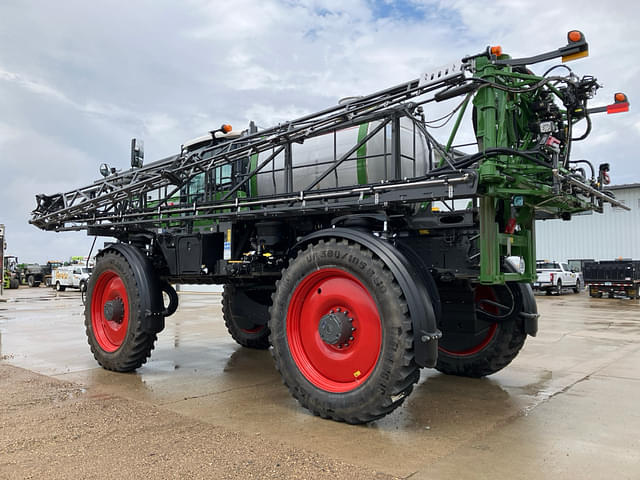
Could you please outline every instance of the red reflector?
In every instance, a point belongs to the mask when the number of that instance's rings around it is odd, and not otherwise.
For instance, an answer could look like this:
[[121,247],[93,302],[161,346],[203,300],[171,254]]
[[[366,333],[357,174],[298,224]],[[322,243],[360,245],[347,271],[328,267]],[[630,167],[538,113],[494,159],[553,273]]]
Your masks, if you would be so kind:
[[607,106],[607,114],[609,114],[620,113],[629,111],[629,103],[627,102],[622,102],[620,103],[615,103]]

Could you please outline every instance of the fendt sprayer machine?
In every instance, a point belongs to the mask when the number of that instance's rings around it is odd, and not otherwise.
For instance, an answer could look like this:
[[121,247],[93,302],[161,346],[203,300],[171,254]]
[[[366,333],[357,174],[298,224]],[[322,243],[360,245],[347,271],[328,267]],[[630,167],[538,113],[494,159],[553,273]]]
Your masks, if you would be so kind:
[[[533,64],[561,57],[564,61],[586,56],[589,48],[581,31],[571,31],[566,47],[528,58],[514,59],[495,46],[402,84],[362,97],[353,97],[321,111],[270,128],[233,131],[228,124],[182,146],[180,153],[144,166],[137,142],[132,142],[131,170],[119,171],[103,163],[103,178],[88,186],[60,194],[40,195],[30,223],[47,231],[87,230],[89,235],[117,238],[99,253],[88,287],[85,317],[87,338],[96,360],[105,368],[125,373],[144,365],[167,318],[178,306],[174,283],[224,284],[223,315],[230,334],[241,346],[271,350],[275,365],[293,396],[315,415],[360,424],[380,418],[400,406],[418,380],[420,367],[433,367],[446,374],[481,377],[502,369],[516,357],[528,335],[536,335],[538,314],[529,283],[536,279],[534,224],[536,218],[570,218],[573,213],[591,210],[602,212],[604,202],[626,208],[604,190],[610,165],[571,159],[572,142],[585,139],[591,130],[590,115],[628,110],[627,96],[618,92],[612,105],[592,108],[587,105],[600,86],[593,76],[577,77],[566,65],[537,77],[528,67]],[[471,118],[476,141],[464,147],[455,141],[463,118]],[[428,106],[451,99],[456,104],[443,119],[428,116]],[[439,142],[431,132],[452,119],[449,136]],[[505,259],[511,255],[524,259],[524,271],[516,271]]]

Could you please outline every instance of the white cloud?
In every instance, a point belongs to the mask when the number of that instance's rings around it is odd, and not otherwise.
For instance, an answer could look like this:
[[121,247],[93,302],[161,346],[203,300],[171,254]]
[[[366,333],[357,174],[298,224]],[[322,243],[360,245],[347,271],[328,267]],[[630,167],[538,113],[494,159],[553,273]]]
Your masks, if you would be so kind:
[[27,78],[20,74],[4,70],[0,70],[0,81],[9,82],[28,90],[38,95],[42,95],[66,103],[72,103],[64,94],[52,87],[43,83]]
[[[86,2],[71,0],[63,2],[43,2],[35,9],[13,2],[0,3],[0,109],[4,123],[0,123],[0,163],[11,166],[11,188],[0,199],[0,221],[10,217],[11,235],[20,235],[19,248],[36,254],[53,234],[36,232],[26,222],[34,194],[72,188],[92,182],[100,162],[126,166],[130,137],[144,137],[147,162],[176,152],[182,142],[227,122],[241,129],[252,119],[263,127],[335,104],[340,97],[365,94],[417,77],[421,71],[484,49],[488,44],[501,44],[507,53],[524,57],[562,46],[567,31],[578,27],[588,36],[592,57],[569,64],[579,75],[594,73],[605,85],[595,104],[608,104],[615,91],[626,91],[632,102],[632,114],[594,118],[594,137],[575,146],[578,155],[612,163],[614,178],[639,181],[634,155],[640,136],[640,121],[634,113],[634,99],[639,98],[637,50],[638,41],[628,35],[636,31],[640,4],[589,0],[576,4],[561,2],[543,6],[524,0],[469,1],[411,0],[425,18],[402,16],[397,3],[385,2],[396,13],[376,19],[371,2],[335,0],[239,0],[228,4],[199,0],[178,3]],[[426,114],[433,118],[449,105],[429,105]],[[8,194],[17,207],[7,211]],[[63,248],[64,242],[49,240]]]

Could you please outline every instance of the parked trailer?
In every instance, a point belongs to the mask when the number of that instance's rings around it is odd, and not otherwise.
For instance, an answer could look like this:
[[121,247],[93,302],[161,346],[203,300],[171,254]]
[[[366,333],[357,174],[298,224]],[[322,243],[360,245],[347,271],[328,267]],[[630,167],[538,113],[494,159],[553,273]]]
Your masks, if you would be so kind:
[[623,295],[633,299],[640,298],[640,261],[636,260],[612,260],[610,261],[601,261],[589,262],[584,264],[584,278],[585,282],[588,286],[590,296],[600,298],[605,294],[611,298],[616,294]]
[[[93,355],[104,368],[125,373],[144,365],[166,320],[179,306],[172,284],[191,283],[224,284],[223,315],[230,334],[241,346],[271,350],[275,365],[293,396],[317,416],[361,424],[382,417],[401,405],[418,380],[420,367],[433,367],[446,374],[479,377],[501,370],[517,356],[528,335],[536,335],[538,314],[530,285],[535,279],[535,218],[570,218],[572,213],[590,210],[602,212],[604,202],[627,208],[601,189],[608,183],[609,164],[575,163],[569,156],[573,126],[579,122],[590,126],[579,137],[589,136],[592,113],[627,111],[627,97],[619,92],[610,106],[590,108],[587,104],[600,86],[594,77],[560,76],[562,69],[540,78],[529,70],[532,64],[561,57],[569,60],[587,55],[588,47],[582,32],[571,31],[565,47],[529,58],[513,59],[494,46],[403,83],[264,130],[254,127],[235,133],[228,124],[185,144],[177,154],[144,166],[138,142],[132,141],[131,169],[120,172],[104,163],[100,169],[104,179],[63,194],[38,195],[31,223],[47,231],[87,230],[89,235],[117,238],[99,253],[88,287],[84,323]],[[449,118],[457,117],[446,140],[437,141],[431,131],[440,124],[425,112],[431,103],[459,99]],[[455,142],[461,120],[470,117],[478,140],[470,153]],[[524,270],[516,270],[505,258],[524,258]],[[455,210],[455,199],[468,207]],[[446,206],[436,212],[434,201]]]

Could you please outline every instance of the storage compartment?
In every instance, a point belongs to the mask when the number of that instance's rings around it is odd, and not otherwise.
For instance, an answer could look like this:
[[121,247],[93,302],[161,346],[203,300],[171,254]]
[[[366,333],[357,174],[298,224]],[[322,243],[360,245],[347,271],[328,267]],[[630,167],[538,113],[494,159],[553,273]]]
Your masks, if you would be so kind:
[[208,272],[213,272],[217,261],[223,258],[224,237],[224,233],[209,233],[205,234],[190,234],[173,236],[169,235],[158,236],[158,243],[161,248],[171,275],[196,274],[200,274],[205,267]]
[[202,269],[206,268],[211,271],[218,260],[223,258],[223,253],[224,233],[212,233],[210,234],[197,234],[178,237],[176,246],[178,255],[178,268],[179,274],[189,274],[200,273]]

